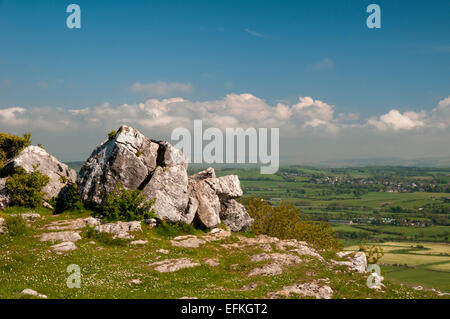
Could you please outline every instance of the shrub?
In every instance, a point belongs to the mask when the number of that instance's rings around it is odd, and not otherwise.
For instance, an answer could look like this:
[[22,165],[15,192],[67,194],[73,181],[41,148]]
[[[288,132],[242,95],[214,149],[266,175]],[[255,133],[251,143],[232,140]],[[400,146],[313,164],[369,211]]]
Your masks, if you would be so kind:
[[19,236],[23,235],[27,233],[27,226],[25,220],[20,215],[16,215],[14,216],[8,216],[6,219],[6,223],[8,230],[9,235],[12,236]]
[[49,181],[49,177],[43,174],[35,168],[34,172],[28,173],[22,168],[17,168],[12,176],[8,177],[6,183],[10,196],[11,204],[21,206],[23,207],[36,208],[41,206],[44,194],[43,189]]
[[162,221],[157,227],[153,228],[153,230],[154,234],[160,237],[166,238],[170,238],[175,237],[180,235],[184,235],[188,234],[193,235],[199,235],[205,233],[201,230],[196,228],[194,225],[190,224],[180,224],[168,223],[164,221]]
[[281,201],[279,206],[274,207],[261,199],[255,198],[253,196],[244,200],[243,203],[249,214],[255,221],[250,230],[256,235],[263,234],[283,239],[296,239],[301,241],[305,241],[309,244],[319,249],[337,250],[342,249],[342,244],[336,237],[335,233],[327,222],[319,221],[313,221],[301,214],[299,209],[292,204],[284,201]]
[[95,240],[103,244],[113,246],[126,246],[129,241],[129,240],[117,238],[113,238],[114,236],[113,234],[104,232],[100,232],[96,231],[93,227],[88,227],[87,229],[84,237]]
[[365,252],[368,264],[375,264],[384,256],[384,252],[382,247],[377,246],[373,245],[369,247],[370,246],[365,246],[364,244],[360,244],[359,251]]
[[96,213],[103,217],[109,221],[128,221],[148,219],[154,217],[154,211],[152,207],[155,201],[154,199],[149,201],[147,201],[144,195],[142,195],[140,190],[126,190],[119,181],[111,193],[107,194],[101,205],[96,206]]
[[113,130],[109,133],[108,134],[108,139],[111,140],[116,138],[117,134],[118,133],[114,130]]
[[26,133],[23,137],[13,135],[2,132],[0,132],[0,171],[4,164],[9,160],[15,157],[25,148],[30,145],[31,134]]
[[78,188],[76,184],[69,184],[64,188],[62,193],[57,197],[55,205],[55,213],[58,214],[68,210],[75,211],[80,211],[84,209],[84,205],[79,195]]

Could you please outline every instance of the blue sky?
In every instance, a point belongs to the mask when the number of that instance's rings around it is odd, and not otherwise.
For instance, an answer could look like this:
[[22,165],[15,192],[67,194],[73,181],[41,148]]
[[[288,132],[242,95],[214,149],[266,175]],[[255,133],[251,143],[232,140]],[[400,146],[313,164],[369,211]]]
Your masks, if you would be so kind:
[[[251,94],[273,106],[280,102],[290,105],[298,102],[298,97],[309,96],[333,106],[336,113],[359,114],[361,124],[371,117],[378,117],[395,109],[401,112],[431,112],[439,103],[450,95],[450,1],[360,1],[352,0],[330,1],[102,1],[0,1],[0,110],[15,107],[27,109],[42,107],[69,109],[89,108],[106,102],[114,105],[143,103],[150,98],[182,97],[190,101],[214,101],[223,99],[228,94]],[[366,6],[375,2],[381,6],[382,29],[371,30],[366,27]],[[81,30],[67,29],[65,22],[68,14],[64,11],[71,2],[81,6],[82,26]],[[21,121],[21,127],[7,127],[13,131],[27,128]],[[39,128],[28,127],[39,135]],[[163,83],[167,86],[165,90],[159,84]]]

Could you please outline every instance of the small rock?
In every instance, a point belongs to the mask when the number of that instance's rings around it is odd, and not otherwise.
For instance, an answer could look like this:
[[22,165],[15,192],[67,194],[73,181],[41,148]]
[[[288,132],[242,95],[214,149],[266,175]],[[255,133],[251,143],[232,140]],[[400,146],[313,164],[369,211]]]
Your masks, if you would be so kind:
[[77,249],[77,247],[74,243],[69,241],[70,242],[65,242],[51,246],[52,249],[56,252],[60,253],[65,252],[72,251]]
[[46,295],[42,294],[39,293],[34,290],[30,289],[25,289],[21,292],[22,293],[20,294],[33,296],[45,299],[49,298]]
[[169,254],[169,250],[163,249],[159,249],[155,251],[163,254]]
[[75,242],[81,239],[81,237],[78,232],[74,231],[62,231],[64,232],[59,232],[43,233],[41,236],[40,241],[54,241],[71,242]]
[[283,270],[281,265],[277,263],[269,263],[271,264],[266,264],[255,268],[248,273],[248,276],[272,276],[281,274]]
[[123,222],[118,222],[105,224],[96,226],[94,229],[99,232],[104,232],[114,234],[113,238],[128,239],[133,239],[135,236],[129,233],[137,231],[142,232],[141,224],[139,221]]
[[202,246],[205,242],[204,240],[200,239],[193,235],[187,235],[185,236],[181,236],[175,237],[172,241],[171,239],[171,244],[176,247],[193,248],[198,248],[201,244]]
[[142,281],[139,279],[133,279],[129,281],[129,283],[137,285],[142,284]]
[[219,264],[218,258],[207,258],[203,260],[204,263],[209,266],[214,267],[218,266]]
[[193,262],[191,259],[187,258],[180,258],[178,259],[168,259],[156,262],[149,264],[149,266],[153,266],[151,267],[157,266],[153,269],[159,272],[174,272],[184,268],[189,268],[201,265],[197,262]]
[[131,245],[144,245],[148,243],[148,241],[144,240],[138,240],[130,242]]
[[272,298],[284,297],[288,297],[292,294],[307,296],[315,297],[317,299],[329,299],[332,297],[333,291],[328,285],[320,286],[314,282],[311,283],[295,284],[296,285],[286,286],[281,290],[273,293],[269,293],[269,297]]

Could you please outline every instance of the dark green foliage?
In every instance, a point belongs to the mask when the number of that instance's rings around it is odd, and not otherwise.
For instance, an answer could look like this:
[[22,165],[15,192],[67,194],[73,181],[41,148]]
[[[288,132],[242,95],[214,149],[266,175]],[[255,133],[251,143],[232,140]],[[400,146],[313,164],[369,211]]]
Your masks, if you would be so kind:
[[167,238],[172,238],[177,236],[189,234],[194,235],[198,235],[204,233],[202,230],[196,228],[194,225],[190,224],[178,224],[168,223],[164,221],[162,221],[157,227],[153,228],[153,230],[154,234],[160,237]]
[[104,232],[100,232],[96,231],[93,227],[88,227],[88,228],[85,233],[84,237],[95,240],[103,244],[113,246],[125,246],[128,244],[129,240],[122,239],[118,238],[113,238],[113,234],[108,233]]
[[27,133],[22,137],[17,136],[10,134],[5,133],[0,131],[0,171],[4,164],[9,160],[13,158],[19,154],[23,149],[30,145],[31,134]]
[[313,221],[306,217],[301,215],[300,210],[293,205],[282,200],[279,206],[270,206],[267,202],[252,196],[244,200],[244,204],[249,214],[255,221],[250,230],[255,234],[263,234],[284,239],[296,239],[301,241],[305,241],[309,244],[319,249],[337,250],[342,249],[342,243],[337,240],[335,233],[327,222],[317,221]]
[[6,186],[9,191],[11,201],[11,205],[33,208],[40,207],[44,196],[43,189],[49,182],[49,177],[41,173],[39,170],[35,169],[32,173],[28,173],[22,168],[17,168],[12,176],[9,177],[6,182]]
[[116,138],[117,134],[118,133],[114,130],[113,130],[109,133],[108,134],[108,139],[111,140]]
[[147,219],[154,217],[154,212],[152,208],[155,200],[147,201],[144,195],[142,195],[140,190],[126,190],[119,181],[111,193],[107,194],[101,205],[96,206],[96,213],[109,221],[130,221]]
[[84,210],[84,205],[79,195],[78,188],[76,184],[68,184],[62,191],[60,195],[56,200],[55,207],[55,213],[57,214],[61,213],[65,211],[79,211]]
[[14,216],[8,216],[6,219],[6,223],[8,231],[9,236],[19,236],[23,235],[27,233],[27,226],[25,221],[20,215],[16,215]]

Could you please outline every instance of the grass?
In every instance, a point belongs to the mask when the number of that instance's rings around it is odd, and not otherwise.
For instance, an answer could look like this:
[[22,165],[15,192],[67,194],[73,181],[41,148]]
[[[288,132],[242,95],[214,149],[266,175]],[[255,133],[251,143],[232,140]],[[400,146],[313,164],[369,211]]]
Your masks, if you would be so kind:
[[[305,261],[295,266],[289,267],[280,275],[265,277],[260,276],[252,277],[247,276],[248,271],[259,264],[250,261],[250,255],[263,252],[261,248],[250,247],[228,250],[221,245],[226,243],[230,244],[238,241],[237,234],[222,240],[208,243],[196,249],[173,247],[168,239],[177,235],[193,233],[193,229],[167,225],[151,229],[144,226],[144,232],[136,234],[136,239],[148,240],[148,244],[140,246],[129,245],[126,241],[118,245],[88,229],[82,231],[82,240],[76,242],[77,250],[60,255],[56,254],[49,249],[53,243],[41,242],[35,237],[43,232],[42,227],[52,221],[79,217],[69,213],[55,216],[47,215],[30,226],[30,232],[21,237],[9,237],[9,240],[1,244],[0,265],[0,298],[21,298],[20,291],[28,287],[52,298],[177,298],[183,297],[214,298],[266,298],[268,293],[282,289],[283,286],[327,278],[336,298],[436,298],[436,294],[429,292],[419,292],[387,281],[384,293],[367,288],[366,283],[367,275],[347,272],[343,266],[332,267],[312,257],[301,257]],[[148,264],[162,259],[186,257],[203,264],[198,267],[185,269],[172,273],[157,273]],[[65,285],[68,276],[67,267],[72,264],[80,265],[82,276],[80,289],[70,289]],[[206,258],[218,258],[219,266],[211,267],[201,262]],[[259,284],[255,290],[243,291],[240,287],[255,282]],[[169,255],[159,254],[158,249],[165,249],[169,251]],[[131,279],[139,279],[142,283],[137,285],[131,283]],[[195,234],[201,236],[205,232],[196,230]],[[324,254],[326,259],[333,254]]]

